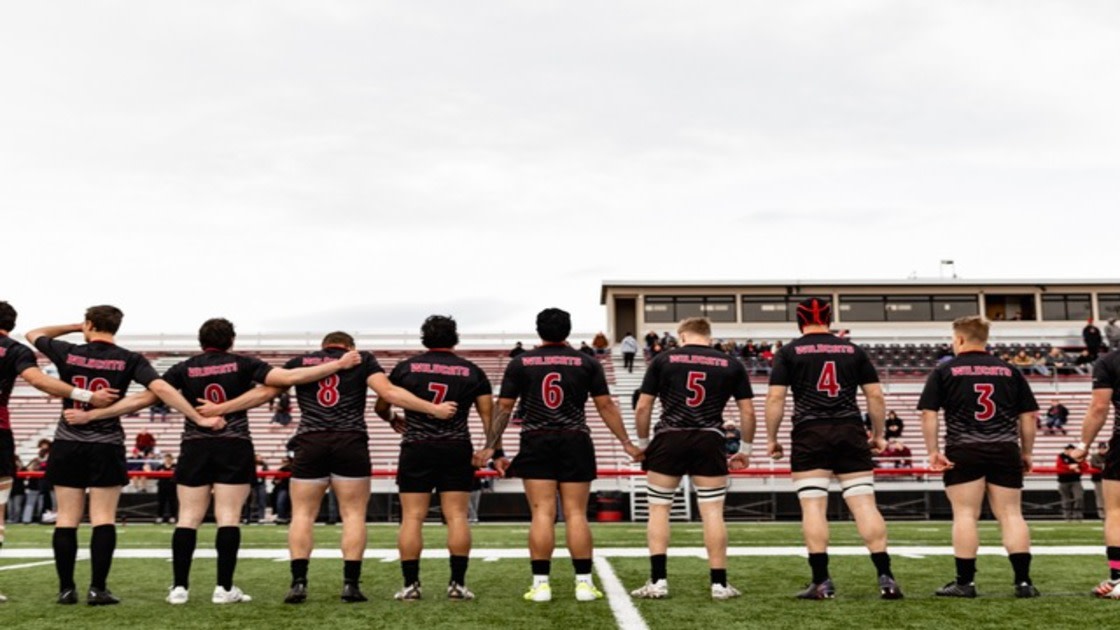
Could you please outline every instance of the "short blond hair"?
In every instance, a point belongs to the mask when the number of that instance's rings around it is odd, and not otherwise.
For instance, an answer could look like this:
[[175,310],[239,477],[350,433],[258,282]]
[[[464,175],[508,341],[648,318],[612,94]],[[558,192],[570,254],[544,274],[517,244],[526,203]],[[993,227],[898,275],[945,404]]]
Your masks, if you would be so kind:
[[953,322],[953,329],[954,333],[961,335],[967,340],[976,343],[987,343],[989,336],[990,326],[990,322],[979,315],[974,315],[957,318]]
[[677,330],[678,334],[685,333],[711,338],[711,325],[709,320],[704,317],[691,317],[681,321]]

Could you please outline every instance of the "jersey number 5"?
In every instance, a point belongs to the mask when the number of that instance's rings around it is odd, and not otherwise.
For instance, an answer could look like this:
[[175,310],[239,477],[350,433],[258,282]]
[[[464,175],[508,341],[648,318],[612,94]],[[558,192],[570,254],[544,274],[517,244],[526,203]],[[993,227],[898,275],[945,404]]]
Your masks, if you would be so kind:
[[686,400],[686,404],[690,407],[698,407],[704,402],[706,395],[706,390],[702,383],[706,378],[706,373],[698,371],[690,371],[687,375],[687,381],[686,386],[689,392],[689,396]]
[[544,405],[550,409],[556,409],[560,407],[564,398],[564,391],[558,384],[561,380],[561,374],[556,372],[551,372],[545,375],[542,384],[542,398]]
[[977,403],[982,409],[974,414],[976,421],[987,421],[992,419],[995,415],[996,408],[994,403],[991,398],[994,393],[995,388],[993,384],[989,383],[978,383],[974,385],[974,390],[978,395]]
[[838,396],[841,388],[838,381],[835,361],[826,361],[823,367],[817,383],[817,391],[826,392],[829,397],[834,398]]

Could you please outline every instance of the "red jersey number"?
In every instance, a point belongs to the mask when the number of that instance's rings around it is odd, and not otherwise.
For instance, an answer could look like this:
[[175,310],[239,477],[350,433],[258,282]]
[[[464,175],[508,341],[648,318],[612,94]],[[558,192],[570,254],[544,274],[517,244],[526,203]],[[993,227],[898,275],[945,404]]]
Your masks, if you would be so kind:
[[542,384],[542,398],[544,405],[550,409],[556,409],[560,407],[563,402],[564,396],[564,391],[558,384],[561,380],[561,374],[556,372],[551,372],[545,375]]
[[447,384],[443,383],[437,383],[433,382],[428,384],[428,390],[434,394],[432,401],[433,404],[438,405],[444,401],[449,388]]
[[227,398],[225,391],[221,385],[212,383],[206,386],[204,390],[204,398],[212,403],[219,404],[226,402]]
[[706,391],[703,382],[706,378],[706,373],[699,371],[690,371],[687,375],[687,380],[686,387],[689,392],[689,396],[686,400],[686,404],[690,407],[698,407],[704,402],[706,395]]
[[976,420],[981,422],[990,420],[995,416],[996,408],[994,403],[991,398],[994,393],[995,389],[994,385],[990,383],[978,383],[974,385],[974,390],[978,395],[977,403],[980,407],[980,411],[976,412],[974,416]]
[[338,389],[340,381],[340,377],[336,374],[323,379],[319,383],[319,389],[317,393],[317,401],[322,407],[329,408],[335,406],[340,401],[340,394]]
[[826,392],[829,397],[834,398],[838,396],[841,388],[838,381],[835,361],[826,361],[823,367],[817,383],[817,391]]
[[[100,377],[89,380],[85,375],[74,375],[72,378],[73,386],[79,389],[86,389],[89,391],[94,392],[111,387],[110,384],[105,378]],[[74,409],[89,409],[90,405],[76,401],[71,401]]]

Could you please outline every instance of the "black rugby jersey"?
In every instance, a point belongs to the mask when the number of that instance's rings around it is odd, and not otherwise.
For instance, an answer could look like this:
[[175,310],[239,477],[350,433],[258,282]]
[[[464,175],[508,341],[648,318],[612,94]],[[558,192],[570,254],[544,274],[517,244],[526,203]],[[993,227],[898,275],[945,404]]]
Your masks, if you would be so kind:
[[[92,391],[109,388],[118,390],[122,395],[126,393],[133,380],[146,387],[160,377],[146,358],[141,355],[108,342],[96,341],[87,344],[77,345],[57,339],[41,336],[36,341],[35,346],[49,358],[58,368],[61,379],[75,387]],[[125,436],[119,417],[113,417],[75,426],[67,424],[64,418],[60,418],[55,435],[55,440],[123,445]],[[88,405],[75,401],[65,400],[62,408],[88,409]]]
[[985,352],[964,352],[935,369],[929,376],[918,403],[918,409],[932,411],[945,410],[946,430],[945,447],[961,444],[1019,442],[1019,415],[1040,409],[1024,376],[1016,368]]
[[10,412],[8,408],[11,393],[17,376],[27,369],[38,365],[33,352],[26,346],[12,339],[7,334],[0,334],[0,430],[10,429]]
[[876,370],[864,350],[847,340],[825,332],[805,335],[785,345],[775,354],[769,382],[770,386],[786,386],[792,390],[794,398],[792,421],[794,426],[807,422],[861,420],[862,416],[857,401],[857,393],[860,386],[880,382]]
[[1094,366],[1092,384],[1093,389],[1112,389],[1112,395],[1111,399],[1114,410],[1113,436],[1120,435],[1120,352],[1112,351],[1097,360]]
[[419,398],[438,404],[445,402],[454,402],[458,404],[456,414],[450,420],[440,420],[424,414],[406,410],[406,425],[402,442],[470,440],[468,421],[470,410],[478,397],[492,394],[490,381],[482,370],[472,362],[456,355],[452,351],[430,350],[397,364],[389,375],[389,379],[393,384],[403,388]]
[[[297,399],[301,414],[297,434],[322,431],[342,431],[367,433],[365,414],[367,404],[368,380],[371,375],[384,371],[374,356],[369,352],[361,351],[361,364],[356,367],[341,371],[319,381],[296,386]],[[285,369],[315,366],[339,360],[349,349],[339,347],[330,347],[288,360]]]
[[654,431],[692,429],[709,429],[722,433],[724,407],[733,396],[737,400],[754,398],[746,369],[736,358],[707,346],[686,345],[676,349],[661,353],[651,362],[641,385],[641,393],[661,397],[662,413]]
[[510,399],[520,398],[520,414],[523,432],[543,430],[591,432],[586,423],[585,407],[589,395],[595,397],[610,394],[604,371],[597,359],[561,344],[547,344],[539,348],[524,353],[510,360],[505,372],[500,390],[500,397]]
[[[235,398],[251,390],[255,383],[263,384],[272,367],[258,358],[245,356],[222,351],[209,350],[177,364],[166,371],[163,378],[174,387],[180,390],[188,401],[203,399],[219,404]],[[231,438],[250,439],[250,431],[247,411],[240,411],[224,416],[226,425],[220,432],[200,427],[187,417],[182,436],[183,441],[204,438]]]

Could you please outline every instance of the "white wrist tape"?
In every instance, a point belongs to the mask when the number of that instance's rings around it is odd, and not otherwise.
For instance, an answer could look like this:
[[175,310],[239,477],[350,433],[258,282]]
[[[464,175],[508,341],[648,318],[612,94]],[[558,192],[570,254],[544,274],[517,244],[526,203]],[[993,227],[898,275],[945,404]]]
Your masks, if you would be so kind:
[[643,449],[647,448],[650,442],[650,438],[639,438],[638,441],[638,446]]
[[745,443],[741,443],[739,453],[750,457],[753,451],[753,444]]
[[88,403],[92,400],[93,392],[75,387],[70,394],[69,397],[73,400],[84,403]]
[[1088,445],[1084,442],[1080,442],[1075,445],[1076,449],[1084,451],[1088,451]]

